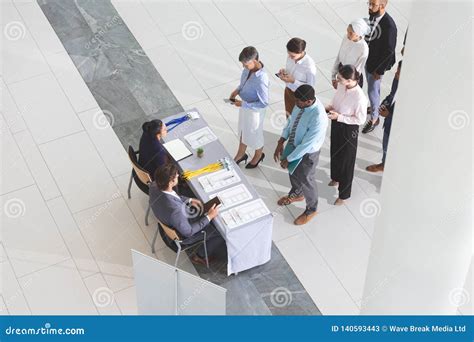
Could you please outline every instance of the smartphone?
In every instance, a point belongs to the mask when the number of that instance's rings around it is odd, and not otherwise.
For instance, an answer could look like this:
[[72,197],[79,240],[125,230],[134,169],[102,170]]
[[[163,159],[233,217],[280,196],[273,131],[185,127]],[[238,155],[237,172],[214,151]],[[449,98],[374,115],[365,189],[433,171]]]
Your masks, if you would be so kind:
[[275,73],[275,77],[276,75],[279,79],[280,78],[280,74],[279,73]]
[[236,100],[234,99],[229,99],[228,98],[224,99],[224,102],[227,103],[235,103]]

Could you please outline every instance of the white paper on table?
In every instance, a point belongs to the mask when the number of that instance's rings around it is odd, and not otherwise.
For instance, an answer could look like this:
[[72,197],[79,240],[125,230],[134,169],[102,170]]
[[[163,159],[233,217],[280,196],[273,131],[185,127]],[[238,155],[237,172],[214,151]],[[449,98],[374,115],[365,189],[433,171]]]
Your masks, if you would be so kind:
[[238,227],[262,217],[271,213],[265,204],[262,199],[256,199],[256,200],[242,204],[236,207],[230,209],[226,211],[220,213],[219,215],[224,221],[228,228],[230,229]]
[[163,144],[163,145],[175,161],[178,161],[183,159],[191,155],[192,155],[192,153],[180,139],[175,139],[170,141]]
[[187,115],[193,120],[199,119],[200,117],[199,113],[195,111],[191,111],[187,112]]
[[210,198],[214,198],[214,197],[218,196],[221,201],[222,205],[222,209],[227,209],[248,201],[248,200],[252,199],[252,196],[248,189],[245,185],[241,183],[241,184],[224,190],[210,196]]
[[228,170],[224,169],[213,173],[207,174],[198,178],[198,180],[201,185],[206,193],[212,192],[233,184],[240,182],[241,179],[237,173],[234,169]]
[[205,127],[184,136],[185,139],[190,145],[193,149],[196,149],[205,145],[213,141],[217,140],[216,136],[208,126]]

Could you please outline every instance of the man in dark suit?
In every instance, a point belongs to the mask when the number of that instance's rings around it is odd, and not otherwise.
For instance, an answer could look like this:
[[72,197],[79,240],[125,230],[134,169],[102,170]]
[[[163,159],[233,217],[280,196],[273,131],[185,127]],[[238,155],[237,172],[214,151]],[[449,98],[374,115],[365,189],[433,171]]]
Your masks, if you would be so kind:
[[[199,237],[196,234],[204,230],[207,235],[207,245],[208,255],[211,256],[216,249],[225,242],[220,235],[212,225],[211,222],[218,214],[218,209],[215,205],[204,215],[200,215],[199,208],[202,208],[203,204],[200,200],[178,195],[173,189],[178,183],[178,168],[172,163],[168,163],[155,174],[155,180],[150,186],[150,204],[153,211],[158,220],[164,224],[176,230],[182,238]],[[204,249],[202,245],[191,258],[191,262],[206,265]],[[175,249],[173,243],[162,236],[169,248]]]
[[380,88],[384,73],[388,70],[395,64],[396,58],[395,52],[397,40],[397,28],[395,23],[391,16],[386,12],[386,8],[388,0],[369,0],[369,24],[371,28],[371,33],[365,38],[369,47],[369,55],[366,64],[366,73],[368,88],[368,94],[371,107],[371,117],[363,128],[362,133],[370,133],[379,124]]

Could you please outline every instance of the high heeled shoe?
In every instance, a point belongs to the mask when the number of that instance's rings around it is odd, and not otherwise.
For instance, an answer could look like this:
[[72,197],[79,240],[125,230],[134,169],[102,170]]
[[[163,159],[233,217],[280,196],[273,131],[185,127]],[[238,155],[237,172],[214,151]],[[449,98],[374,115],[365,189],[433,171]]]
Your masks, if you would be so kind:
[[243,156],[239,159],[235,161],[238,166],[242,161],[244,161],[246,165],[247,163],[248,156],[245,152],[244,156]]
[[265,155],[263,152],[262,155],[259,160],[255,165],[250,163],[247,164],[245,168],[247,169],[251,169],[256,168],[259,164],[264,159]]

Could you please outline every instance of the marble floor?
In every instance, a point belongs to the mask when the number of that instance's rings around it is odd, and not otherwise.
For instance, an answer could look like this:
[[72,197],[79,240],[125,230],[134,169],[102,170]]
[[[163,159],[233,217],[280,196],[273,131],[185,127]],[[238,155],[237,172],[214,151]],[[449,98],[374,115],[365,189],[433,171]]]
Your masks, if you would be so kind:
[[[330,70],[346,26],[352,19],[366,15],[366,0],[323,0],[204,1],[116,0],[111,1],[120,16],[90,21],[91,39],[83,44],[113,44],[103,40],[99,30],[115,32],[118,40],[124,24],[139,43],[135,55],[124,54],[117,48],[115,54],[85,58],[67,54],[71,47],[64,46],[40,7],[54,1],[0,0],[2,8],[2,114],[0,121],[2,164],[0,191],[2,232],[0,250],[1,280],[0,310],[2,314],[135,314],[136,308],[130,253],[131,247],[148,255],[154,225],[144,226],[144,220],[147,198],[134,186],[131,201],[125,196],[130,166],[123,147],[138,137],[128,130],[135,119],[161,110],[165,113],[195,107],[199,109],[232,154],[236,146],[237,112],[222,101],[237,84],[241,72],[237,57],[242,47],[250,44],[256,46],[268,70],[277,70],[285,63],[285,42],[292,36],[303,36],[318,66],[317,97],[328,103],[333,93],[329,79]],[[320,194],[319,215],[305,227],[296,227],[291,223],[304,208],[300,205],[278,208],[275,200],[288,190],[288,175],[267,158],[260,169],[244,171],[275,215],[273,240],[276,247],[322,314],[358,314],[360,307],[375,218],[382,208],[378,199],[382,184],[382,174],[367,174],[364,167],[381,159],[381,129],[377,128],[373,133],[360,136],[352,198],[342,207],[333,207],[337,191],[326,186],[329,179],[329,139],[323,147],[317,177]],[[280,132],[283,107],[282,86],[276,78],[271,79],[271,103],[265,123],[267,152],[271,153]],[[143,89],[140,85],[121,82],[122,75],[113,71],[126,62],[138,66],[143,59],[149,60],[156,70],[140,66],[126,71],[132,80],[134,71],[160,78],[167,84],[170,94],[161,98],[162,89]],[[399,52],[410,13],[410,1],[392,0],[388,7],[399,28]],[[173,253],[160,243],[156,257],[169,262],[175,259]],[[382,93],[387,95],[393,74],[393,70],[384,77]],[[84,69],[95,71],[84,78],[78,70],[81,62],[94,64]],[[117,108],[111,96],[128,99],[127,108]],[[182,268],[196,274],[195,267],[183,258]],[[74,15],[64,19],[70,25],[82,25]],[[291,288],[297,305],[301,288]],[[92,11],[94,1],[78,1]],[[109,300],[106,306],[99,301],[105,294]],[[88,19],[94,18],[85,11],[79,14]],[[390,186],[390,179],[384,179],[383,186]]]

